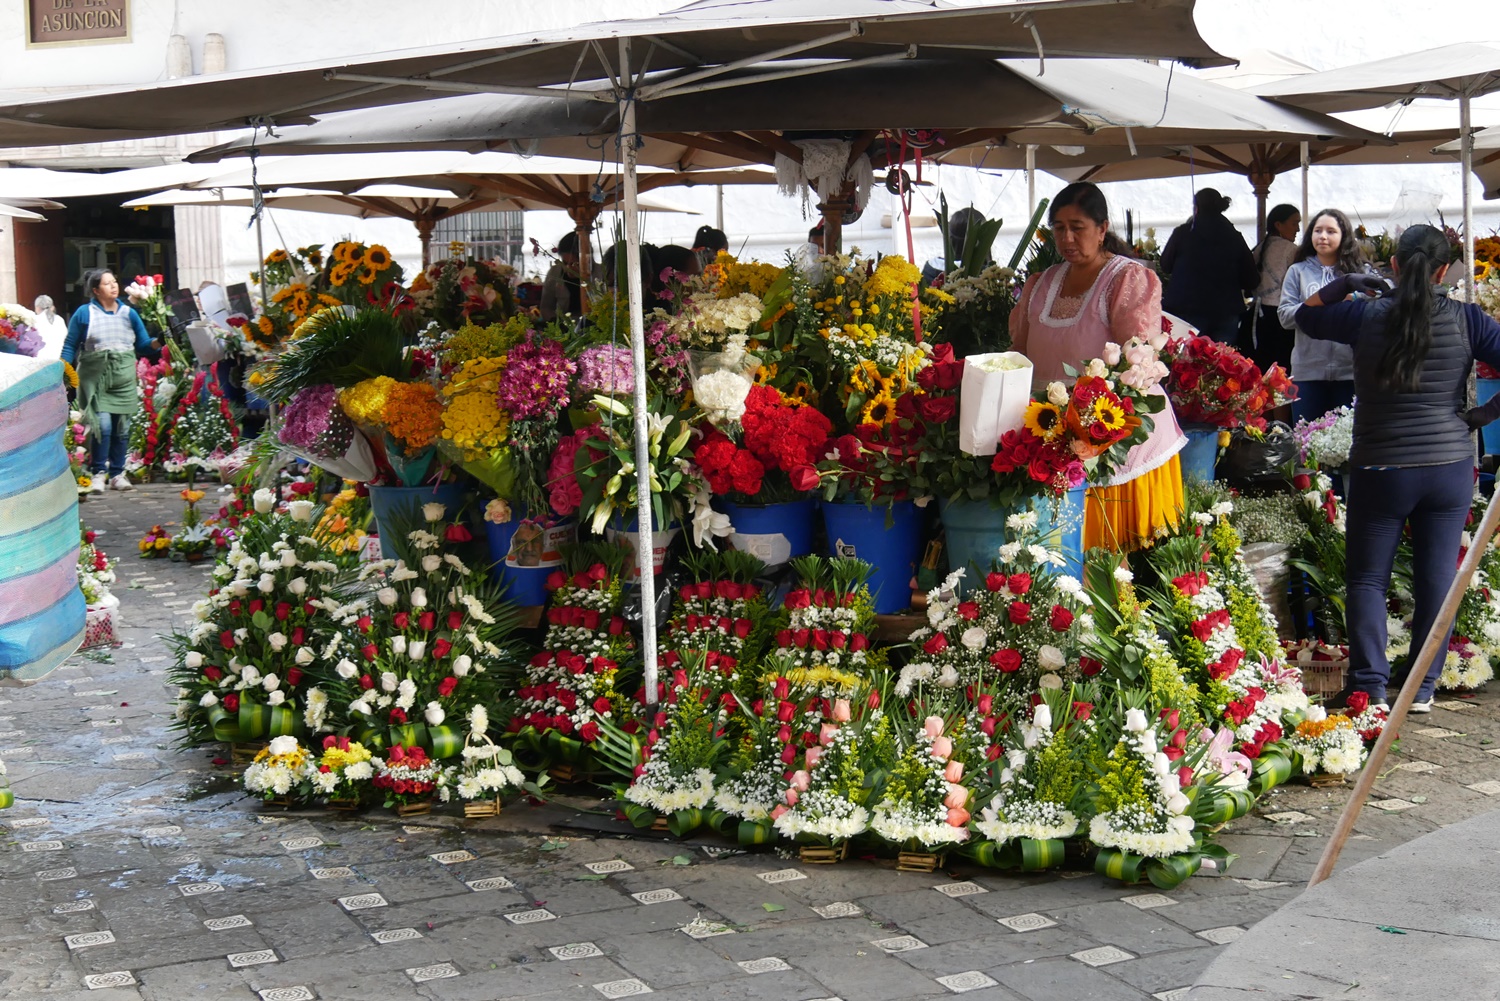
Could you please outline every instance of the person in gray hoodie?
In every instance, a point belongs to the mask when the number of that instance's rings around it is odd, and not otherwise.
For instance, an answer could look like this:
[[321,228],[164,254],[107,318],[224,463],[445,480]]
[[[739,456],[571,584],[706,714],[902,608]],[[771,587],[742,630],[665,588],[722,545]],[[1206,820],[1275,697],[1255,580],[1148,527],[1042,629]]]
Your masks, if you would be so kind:
[[1290,373],[1299,393],[1292,407],[1296,420],[1312,420],[1333,409],[1352,404],[1354,396],[1353,351],[1347,344],[1312,339],[1296,323],[1296,312],[1314,292],[1344,274],[1375,274],[1365,260],[1348,217],[1340,210],[1329,208],[1316,212],[1306,230],[1295,259],[1283,281],[1278,317],[1283,328],[1295,331]]

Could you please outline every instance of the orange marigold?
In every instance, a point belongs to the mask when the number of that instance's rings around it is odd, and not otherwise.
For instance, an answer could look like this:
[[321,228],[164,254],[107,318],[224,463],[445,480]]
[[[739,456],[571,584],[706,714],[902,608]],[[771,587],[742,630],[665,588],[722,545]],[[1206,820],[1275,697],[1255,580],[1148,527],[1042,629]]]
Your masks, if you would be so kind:
[[397,383],[389,388],[388,409],[384,415],[387,431],[411,450],[419,450],[429,446],[442,431],[442,407],[435,387],[427,383]]

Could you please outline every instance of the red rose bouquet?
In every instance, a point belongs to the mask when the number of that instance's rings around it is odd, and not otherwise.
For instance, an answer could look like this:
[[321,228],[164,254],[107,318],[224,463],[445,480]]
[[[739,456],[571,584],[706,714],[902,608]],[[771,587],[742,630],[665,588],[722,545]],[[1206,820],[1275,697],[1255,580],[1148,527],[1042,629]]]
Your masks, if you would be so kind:
[[1278,364],[1263,374],[1258,366],[1230,347],[1206,336],[1191,336],[1169,342],[1162,355],[1171,370],[1167,385],[1172,403],[1181,421],[1227,428],[1246,426],[1259,430],[1265,427],[1265,413],[1296,398],[1296,388]]

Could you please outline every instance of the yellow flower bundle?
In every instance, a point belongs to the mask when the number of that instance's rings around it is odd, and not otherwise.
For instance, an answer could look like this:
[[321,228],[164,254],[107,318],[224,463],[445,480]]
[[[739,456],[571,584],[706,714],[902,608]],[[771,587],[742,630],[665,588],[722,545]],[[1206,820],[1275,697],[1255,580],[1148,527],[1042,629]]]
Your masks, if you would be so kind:
[[465,362],[445,387],[444,393],[448,403],[442,414],[442,437],[470,453],[503,447],[508,438],[509,416],[499,408],[496,398],[500,374],[505,366],[506,358],[478,358]]

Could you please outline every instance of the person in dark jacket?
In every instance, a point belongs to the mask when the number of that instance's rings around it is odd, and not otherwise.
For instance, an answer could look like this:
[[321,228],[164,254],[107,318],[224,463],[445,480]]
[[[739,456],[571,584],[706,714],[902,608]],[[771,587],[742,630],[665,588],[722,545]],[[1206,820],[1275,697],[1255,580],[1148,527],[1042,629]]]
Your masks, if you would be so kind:
[[[1403,232],[1392,261],[1399,285],[1388,298],[1344,300],[1354,291],[1379,296],[1389,289],[1377,275],[1342,274],[1311,294],[1296,312],[1297,329],[1311,337],[1352,346],[1355,400],[1350,486],[1346,527],[1347,633],[1350,640],[1350,671],[1339,705],[1355,690],[1369,694],[1371,704],[1385,704],[1387,685],[1400,686],[1387,659],[1387,595],[1395,554],[1404,530],[1409,526],[1413,548],[1413,646],[1399,675],[1407,674],[1455,576],[1463,532],[1474,496],[1474,449],[1469,430],[1497,416],[1491,409],[1465,410],[1467,378],[1475,360],[1500,365],[1500,326],[1476,305],[1454,303],[1436,286],[1449,270],[1449,243],[1440,229],[1418,224]],[[1446,641],[1426,672],[1411,712],[1428,712],[1447,652]]]
[[1190,323],[1204,335],[1233,346],[1238,339],[1239,324],[1245,311],[1245,298],[1261,281],[1256,262],[1242,235],[1224,215],[1232,201],[1212,188],[1203,188],[1194,195],[1194,218],[1175,229],[1161,255],[1161,268],[1169,277],[1163,296],[1162,309]]

